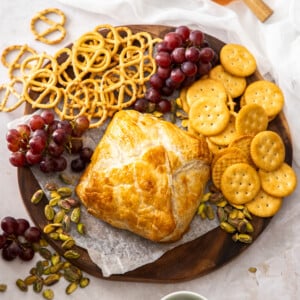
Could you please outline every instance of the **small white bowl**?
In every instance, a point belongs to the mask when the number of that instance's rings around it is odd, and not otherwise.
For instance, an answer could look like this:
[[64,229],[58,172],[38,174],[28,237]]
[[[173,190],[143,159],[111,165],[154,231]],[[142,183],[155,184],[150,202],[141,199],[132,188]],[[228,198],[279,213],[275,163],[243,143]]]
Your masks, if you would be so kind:
[[160,299],[163,300],[208,300],[208,299],[201,295],[197,293],[189,291],[176,291],[178,292],[174,292],[167,295]]

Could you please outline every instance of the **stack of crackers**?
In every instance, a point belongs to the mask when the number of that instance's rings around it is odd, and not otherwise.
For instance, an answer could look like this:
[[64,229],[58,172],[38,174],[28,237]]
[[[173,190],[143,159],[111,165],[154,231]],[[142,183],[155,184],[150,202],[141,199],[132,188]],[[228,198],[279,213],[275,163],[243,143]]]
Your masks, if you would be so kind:
[[212,181],[216,188],[220,190],[228,202],[234,206],[246,206],[251,214],[261,217],[271,217],[280,209],[283,197],[290,195],[296,187],[297,181],[295,172],[285,161],[285,146],[280,135],[268,129],[268,125],[282,110],[284,103],[284,96],[280,88],[270,81],[260,80],[249,83],[247,78],[255,72],[257,67],[255,58],[248,49],[243,46],[235,44],[227,44],[220,50],[220,64],[214,67],[209,74],[181,91],[180,96],[177,102],[188,115],[188,120],[184,120],[183,124],[191,134],[205,136],[213,156],[211,170]]

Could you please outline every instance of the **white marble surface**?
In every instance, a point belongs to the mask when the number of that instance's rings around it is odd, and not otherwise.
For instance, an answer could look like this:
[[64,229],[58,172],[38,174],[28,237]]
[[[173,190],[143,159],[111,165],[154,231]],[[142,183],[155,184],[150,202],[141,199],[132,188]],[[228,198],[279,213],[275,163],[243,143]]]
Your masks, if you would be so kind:
[[[140,299],[157,300],[167,293],[183,289],[198,292],[206,296],[209,300],[218,299],[275,299],[300,299],[300,263],[299,259],[300,241],[299,228],[300,207],[299,187],[292,196],[285,199],[282,209],[272,220],[270,224],[260,237],[246,252],[216,271],[207,275],[190,281],[173,284],[162,284],[127,282],[118,282],[92,278],[89,288],[77,290],[71,299],[88,299],[131,300]],[[66,5],[61,2],[46,0],[42,1],[34,0],[29,1],[21,0],[0,0],[0,52],[8,45],[17,44],[29,44],[39,51],[54,52],[62,46],[46,46],[35,41],[29,27],[30,21],[35,12],[48,7],[57,7],[62,9],[67,16],[67,36],[63,43],[67,44],[75,39],[81,34],[101,23],[121,24],[131,18],[131,15],[123,19],[117,17],[123,12],[116,10],[114,19],[109,14],[93,13],[93,7],[89,6],[86,11]],[[8,161],[9,154],[6,148],[5,137],[7,123],[22,115],[22,108],[9,114],[0,113],[0,189],[1,193],[0,204],[0,218],[9,215],[29,218],[23,205],[18,188],[16,169],[11,166]],[[15,279],[26,276],[31,266],[31,263],[23,263],[18,260],[7,262],[0,258],[0,283],[8,284],[8,290],[0,295],[0,299],[39,299],[43,297],[32,292],[24,293],[17,290],[15,286]],[[240,12],[244,17],[239,20],[255,44],[255,33],[248,28],[262,28],[263,24],[259,24],[255,19],[239,1],[229,6],[230,15]],[[261,53],[267,54],[266,59],[270,59],[284,40],[284,32],[278,32],[278,22],[272,28],[272,18],[265,24],[272,37],[278,39],[278,44],[274,45],[274,52],[268,47],[268,51],[260,46]],[[273,20],[279,20],[282,25],[289,13],[289,7],[293,1],[280,1],[270,0],[266,2],[276,8]],[[292,113],[294,106],[284,107],[291,117],[293,139],[298,141],[300,137],[298,131],[293,130],[299,123],[297,119],[297,113]],[[154,14],[153,19],[160,20],[165,24],[179,25],[177,19],[181,17],[176,15],[169,16],[168,20],[162,20]],[[65,299],[64,288],[64,283],[55,286],[55,299]],[[0,84],[8,81],[7,70],[0,65]],[[258,271],[254,274],[248,272],[248,267],[256,267]],[[138,19],[133,13],[131,23],[137,23]],[[283,61],[290,59],[283,55]],[[287,89],[288,98],[292,96]],[[298,177],[300,168],[296,168]],[[198,1],[199,5],[204,1]]]

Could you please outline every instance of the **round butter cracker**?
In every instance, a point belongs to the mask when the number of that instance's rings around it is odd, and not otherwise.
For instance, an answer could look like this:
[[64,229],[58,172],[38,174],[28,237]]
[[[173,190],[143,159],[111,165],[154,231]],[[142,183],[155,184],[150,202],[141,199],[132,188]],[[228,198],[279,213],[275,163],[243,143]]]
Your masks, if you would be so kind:
[[254,57],[247,48],[241,45],[235,44],[227,44],[223,46],[220,52],[220,60],[222,65],[226,71],[235,76],[244,77],[249,76],[255,72],[257,66],[256,61]]
[[258,104],[252,103],[251,104],[247,104],[242,107],[239,111],[236,117],[236,129],[238,134],[245,135],[252,134],[254,135],[261,131],[263,131],[267,129],[269,119],[267,114],[262,106]]
[[247,82],[246,81],[245,77],[241,77],[235,76],[227,72],[222,65],[216,65],[209,73],[209,78],[220,81],[224,86],[227,93],[233,98],[234,98],[238,97],[242,95],[246,87]]
[[199,133],[208,136],[214,135],[218,134],[224,130],[228,124],[230,117],[230,113],[225,103],[221,100],[217,101],[213,101],[209,98],[205,98],[205,99],[195,102],[191,105],[189,115],[190,122],[192,127]]
[[250,147],[250,151],[251,157],[255,165],[263,170],[268,171],[273,171],[280,167],[280,165],[284,162],[285,156],[285,146],[280,136],[273,131],[267,130],[258,133],[254,137],[251,143]]
[[216,101],[220,100],[224,102],[226,102],[227,96],[226,90],[221,82],[208,78],[204,78],[206,79],[201,78],[193,83],[187,90],[186,96],[186,100],[189,107],[196,101],[198,101],[202,99],[210,98],[213,100],[211,101]]
[[275,197],[270,195],[261,189],[254,199],[251,201],[245,204],[247,208],[250,213],[256,216],[265,218],[274,216],[279,210],[281,208],[282,202],[282,198]]
[[220,188],[221,182],[221,178],[223,174],[224,171],[230,166],[237,163],[248,163],[246,156],[243,153],[240,149],[234,148],[226,148],[221,150],[217,153],[213,159],[211,168],[212,170],[212,180],[214,184],[217,188]]
[[247,163],[238,163],[232,165],[225,169],[221,177],[221,190],[226,199],[231,203],[239,205],[244,204],[252,200],[256,196],[260,189],[260,179],[258,175],[256,170]]
[[287,163],[283,163],[277,170],[270,172],[265,171],[260,169],[258,172],[261,181],[262,189],[269,194],[275,197],[285,197],[291,194],[295,190],[297,183],[297,177],[295,171]]
[[284,103],[284,96],[281,90],[277,85],[272,82],[265,80],[260,80],[252,83],[247,87],[243,96],[246,104],[255,103],[261,105],[265,110],[269,118],[272,119],[282,110]]

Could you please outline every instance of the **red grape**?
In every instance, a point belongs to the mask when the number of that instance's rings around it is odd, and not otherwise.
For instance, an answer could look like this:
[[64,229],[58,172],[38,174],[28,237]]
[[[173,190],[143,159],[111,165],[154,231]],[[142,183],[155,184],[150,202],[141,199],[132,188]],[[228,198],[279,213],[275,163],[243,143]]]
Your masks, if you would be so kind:
[[207,63],[211,62],[214,57],[214,53],[213,49],[212,49],[208,47],[204,48],[203,47],[200,51],[200,61],[203,63]]
[[77,117],[74,122],[74,125],[72,135],[76,137],[80,137],[87,129],[88,131],[89,125],[90,127],[90,122],[88,118],[87,117],[82,115],[82,116]]
[[29,261],[33,258],[35,253],[32,247],[28,245],[29,246],[23,246],[22,244],[21,249],[19,255],[20,259],[24,261]]
[[82,148],[79,154],[81,159],[85,162],[90,162],[93,152],[93,150],[92,149],[88,147],[83,147],[85,148]]
[[139,98],[141,99],[137,99],[134,104],[134,109],[142,113],[147,112],[148,110],[149,104],[148,100],[147,100],[144,98]]
[[6,247],[5,246],[2,250],[2,256],[4,260],[10,261],[14,259],[19,255],[21,250],[18,243],[16,241],[12,241],[11,244]]
[[30,226],[29,222],[25,219],[23,218],[19,218],[17,219],[16,219],[18,226],[17,225],[17,230],[15,232],[16,235],[23,235],[24,233]]
[[157,52],[164,51],[168,52],[169,50],[167,47],[165,42],[163,41],[158,43],[157,42],[156,48]]
[[176,33],[180,35],[184,43],[185,42],[188,40],[190,32],[190,29],[186,26],[180,26],[176,28],[175,31]]
[[158,66],[157,70],[157,74],[158,74],[160,78],[165,79],[169,77],[171,72],[171,68],[167,67],[168,68],[165,68]]
[[4,232],[8,234],[12,234],[16,233],[17,229],[18,229],[18,225],[17,221],[14,217],[8,216],[1,220],[1,227]]
[[181,69],[185,75],[186,74],[188,76],[194,76],[197,72],[198,68],[197,70],[197,65],[194,63],[190,61],[188,61],[184,62],[181,66]]
[[171,72],[170,77],[173,82],[177,84],[180,84],[185,78],[185,74],[179,67],[174,69]]
[[9,151],[10,150],[12,152],[16,152],[20,150],[20,144],[7,143],[7,147]]
[[71,169],[75,172],[79,172],[83,171],[86,165],[86,164],[81,158],[77,158],[71,161]]
[[40,163],[43,157],[42,153],[33,153],[32,150],[28,150],[25,155],[26,159],[26,162],[30,165],[34,165]]
[[45,122],[43,118],[39,115],[34,115],[30,118],[29,123],[29,125],[32,131],[36,131],[35,130],[44,128],[45,124]]
[[169,32],[164,36],[164,40],[163,40],[168,50],[174,50],[176,48],[181,46],[182,44],[182,40],[181,35],[175,32]]
[[150,84],[153,88],[158,90],[159,89],[163,86],[164,82],[164,81],[157,73],[155,74],[154,74],[150,77],[149,82]]
[[17,129],[17,130],[20,134],[22,139],[28,140],[30,136],[31,132],[31,131],[30,127],[26,124],[21,124],[19,125],[18,125],[16,129]]
[[30,149],[31,150],[33,154],[38,154],[42,153],[45,150],[46,146],[46,141],[44,137],[39,135],[35,135],[37,136],[32,136],[29,141],[29,145]]
[[211,63],[200,63],[198,66],[198,74],[201,76],[208,74],[209,72],[212,68],[212,67]]
[[44,173],[50,173],[54,171],[55,170],[55,166],[54,159],[50,157],[47,156],[46,158],[45,156],[39,164],[40,170]]
[[172,59],[174,63],[179,63],[177,64],[183,63],[186,59],[186,49],[183,47],[180,47],[176,48],[172,51],[171,56]]
[[5,235],[0,235],[0,249],[1,249],[6,245],[7,239]]
[[52,140],[49,143],[47,148],[48,154],[52,156],[53,157],[58,157],[62,155],[64,151],[64,147],[63,145],[59,145]]
[[49,125],[53,123],[55,118],[54,114],[52,110],[45,110],[41,112],[41,116],[45,123],[45,124]]
[[166,99],[162,99],[162,100],[158,102],[157,107],[158,111],[163,112],[161,113],[166,113],[170,111],[171,109],[171,105],[170,101],[169,101]]
[[21,136],[20,132],[16,129],[9,129],[6,135],[6,140],[8,143],[15,144],[19,144],[20,141],[22,137]]
[[158,66],[165,68],[167,68],[171,65],[172,61],[171,56],[168,52],[162,51],[158,53],[157,53],[155,57],[155,60]]
[[153,88],[150,88],[146,91],[145,98],[151,102],[156,103],[161,99],[161,96],[159,91]]
[[193,62],[198,62],[200,57],[200,51],[197,47],[193,46],[188,48],[187,48],[185,52],[185,56],[186,60]]
[[194,46],[200,46],[202,43],[204,39],[204,35],[202,31],[198,30],[193,30],[190,32],[189,39]]
[[67,165],[67,159],[66,161],[65,157],[61,156],[54,159],[54,171],[59,172],[60,172],[66,169]]
[[70,122],[66,120],[61,120],[63,121],[58,122],[57,127],[57,129],[62,129],[64,130],[66,134],[71,135],[72,131],[72,129],[73,129],[71,124]]
[[24,236],[27,241],[31,243],[34,243],[39,241],[41,237],[41,233],[40,229],[34,226],[30,226],[29,229],[28,227],[24,233]]
[[18,151],[16,152],[12,152],[10,155],[9,160],[12,165],[16,167],[22,167],[26,165],[26,158],[24,152]]
[[66,133],[64,129],[60,128],[58,128],[52,133],[52,137],[53,141],[59,145],[63,145],[67,142],[68,138],[68,134]]

